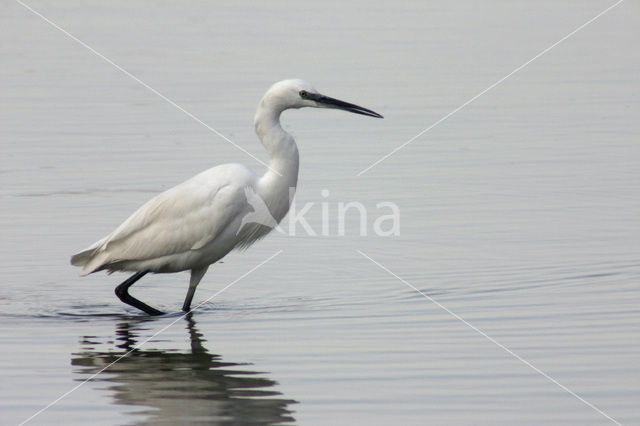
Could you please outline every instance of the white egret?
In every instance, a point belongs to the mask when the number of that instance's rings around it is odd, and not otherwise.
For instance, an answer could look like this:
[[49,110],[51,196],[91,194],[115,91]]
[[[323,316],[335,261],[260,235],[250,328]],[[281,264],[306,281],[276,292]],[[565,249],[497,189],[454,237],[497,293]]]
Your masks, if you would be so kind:
[[120,300],[151,315],[163,314],[128,294],[128,289],[147,273],[170,273],[191,270],[190,283],[183,306],[183,311],[189,311],[196,288],[210,265],[218,261],[235,248],[245,248],[266,235],[274,227],[267,222],[242,220],[254,212],[247,198],[247,188],[263,200],[276,224],[286,215],[290,204],[290,191],[294,191],[297,184],[299,161],[298,151],[294,138],[281,127],[279,117],[285,109],[307,107],[340,109],[367,116],[382,118],[380,114],[365,108],[319,94],[309,82],[297,79],[279,81],[271,86],[260,102],[254,119],[255,131],[270,156],[269,168],[263,176],[258,176],[245,166],[238,164],[226,164],[211,168],[160,194],[148,201],[111,233],[86,249],[71,257],[71,264],[82,267],[82,276],[99,271],[136,271],[132,276],[116,287],[115,292]]

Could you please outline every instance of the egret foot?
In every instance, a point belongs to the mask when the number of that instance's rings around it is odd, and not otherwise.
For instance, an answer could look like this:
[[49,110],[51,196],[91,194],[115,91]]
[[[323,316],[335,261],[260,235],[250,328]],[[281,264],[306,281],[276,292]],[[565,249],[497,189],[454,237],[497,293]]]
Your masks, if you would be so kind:
[[148,271],[143,271],[135,274],[116,287],[115,293],[121,301],[134,307],[141,310],[150,315],[160,315],[164,314],[164,313],[150,306],[135,298],[128,293],[128,289],[136,282],[145,275],[146,275]]

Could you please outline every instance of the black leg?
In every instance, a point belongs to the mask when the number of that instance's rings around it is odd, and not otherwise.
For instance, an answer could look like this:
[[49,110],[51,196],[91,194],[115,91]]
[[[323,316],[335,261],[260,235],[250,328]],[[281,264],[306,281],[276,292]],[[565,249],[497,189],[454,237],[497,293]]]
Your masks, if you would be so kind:
[[190,283],[189,287],[183,306],[182,310],[185,312],[190,312],[190,309],[192,301],[196,288],[206,272],[208,268],[208,266],[199,269],[195,269],[191,271]]
[[182,310],[185,312],[190,312],[190,308],[195,291],[195,287],[191,288],[191,286],[188,291],[187,295],[183,304],[183,306]]
[[121,301],[145,312],[150,315],[161,315],[164,313],[152,307],[151,307],[137,299],[133,297],[128,293],[128,289],[136,282],[145,275],[147,274],[147,270],[142,272],[138,272],[132,276],[116,287],[115,293]]

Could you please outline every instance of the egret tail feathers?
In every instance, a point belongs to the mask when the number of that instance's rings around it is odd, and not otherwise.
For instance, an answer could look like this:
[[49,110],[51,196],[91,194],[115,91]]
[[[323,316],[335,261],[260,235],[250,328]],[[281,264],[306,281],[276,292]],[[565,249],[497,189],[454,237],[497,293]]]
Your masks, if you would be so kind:
[[104,240],[101,240],[84,250],[72,256],[70,260],[71,265],[75,266],[82,267],[81,274],[83,277],[99,270],[104,262],[104,252],[102,249]]

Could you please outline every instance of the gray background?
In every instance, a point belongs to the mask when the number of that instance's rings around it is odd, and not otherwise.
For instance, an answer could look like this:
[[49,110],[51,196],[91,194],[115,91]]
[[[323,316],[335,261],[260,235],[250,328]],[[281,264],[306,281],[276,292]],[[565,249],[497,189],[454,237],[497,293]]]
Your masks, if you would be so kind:
[[[293,77],[308,79],[322,92],[385,114],[382,121],[335,111],[302,110],[286,112],[283,125],[295,135],[302,155],[298,203],[317,202],[307,217],[314,229],[321,230],[320,201],[330,202],[332,235],[322,237],[274,235],[211,269],[201,284],[194,301],[203,301],[281,249],[281,254],[209,302],[188,322],[176,314],[150,321],[116,299],[112,291],[125,275],[78,277],[68,257],[109,232],[148,198],[211,166],[240,161],[260,172],[265,168],[14,1],[0,2],[0,178],[0,268],[3,282],[0,297],[0,423],[15,424],[35,413],[109,362],[127,337],[141,342],[175,320],[180,320],[142,348],[145,352],[95,378],[34,419],[33,424],[75,423],[124,424],[140,422],[287,421],[292,416],[299,424],[608,424],[610,420],[545,378],[358,253],[362,251],[623,424],[640,424],[639,322],[638,307],[640,182],[639,131],[640,6],[627,0],[362,176],[356,174],[614,3],[605,1],[475,2],[271,2],[267,3],[31,1],[27,4],[266,162],[268,158],[253,133],[252,118],[258,100],[272,82]],[[400,237],[359,236],[354,215],[346,236],[336,236],[335,205],[353,200],[368,206],[370,228],[379,202],[392,201],[402,210]],[[132,292],[153,306],[178,313],[187,287],[188,274],[146,277]],[[233,377],[262,379],[238,385]],[[212,359],[232,364],[222,369]]]

